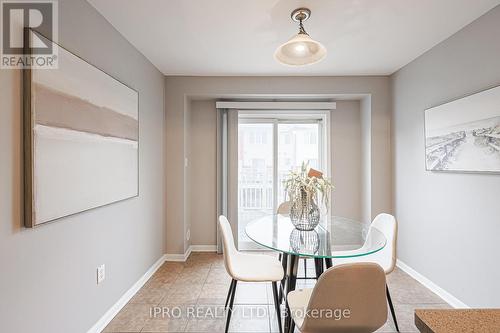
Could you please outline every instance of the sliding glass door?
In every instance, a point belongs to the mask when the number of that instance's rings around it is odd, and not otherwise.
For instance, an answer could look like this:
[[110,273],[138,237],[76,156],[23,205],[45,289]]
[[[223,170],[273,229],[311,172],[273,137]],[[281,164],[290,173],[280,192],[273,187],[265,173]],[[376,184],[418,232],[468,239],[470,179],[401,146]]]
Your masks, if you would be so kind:
[[244,231],[246,224],[256,218],[276,212],[278,205],[286,200],[283,182],[290,170],[299,168],[303,162],[309,163],[310,167],[321,169],[325,167],[324,127],[322,118],[294,114],[293,116],[268,117],[268,118],[244,115],[240,115],[238,127],[238,243],[240,249],[255,249],[254,243],[247,238]]

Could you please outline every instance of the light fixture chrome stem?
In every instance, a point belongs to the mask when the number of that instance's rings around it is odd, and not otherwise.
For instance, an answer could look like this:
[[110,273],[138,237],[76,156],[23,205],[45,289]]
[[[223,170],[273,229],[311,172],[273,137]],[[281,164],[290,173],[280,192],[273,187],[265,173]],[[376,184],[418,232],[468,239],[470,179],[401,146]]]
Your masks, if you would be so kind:
[[303,25],[302,20],[300,20],[299,27],[299,34],[303,34],[308,35],[308,34],[305,30]]

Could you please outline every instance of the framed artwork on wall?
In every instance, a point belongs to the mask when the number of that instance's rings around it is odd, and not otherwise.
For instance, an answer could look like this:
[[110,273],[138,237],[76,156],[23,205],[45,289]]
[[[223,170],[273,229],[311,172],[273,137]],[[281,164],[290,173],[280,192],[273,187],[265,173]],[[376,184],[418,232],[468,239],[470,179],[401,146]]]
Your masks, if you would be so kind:
[[476,172],[481,173],[500,173],[500,85],[429,109],[425,110],[425,137],[426,169],[432,171]]
[[[60,46],[52,42],[54,47],[58,48],[58,69],[47,69],[27,68],[23,70],[23,101],[25,204],[25,227],[33,227],[71,215],[119,201],[138,196],[139,188],[138,182],[139,120],[138,92],[129,87]],[[25,31],[25,38],[48,39],[32,29]]]

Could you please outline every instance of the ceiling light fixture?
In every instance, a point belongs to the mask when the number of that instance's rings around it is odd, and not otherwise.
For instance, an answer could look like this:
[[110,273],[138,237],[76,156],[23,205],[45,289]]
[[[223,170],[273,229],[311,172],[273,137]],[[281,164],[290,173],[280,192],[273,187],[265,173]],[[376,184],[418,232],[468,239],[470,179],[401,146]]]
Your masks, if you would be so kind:
[[300,66],[307,65],[319,62],[325,57],[327,52],[325,47],[319,42],[312,39],[303,27],[303,22],[307,20],[311,15],[311,11],[307,8],[298,8],[293,11],[291,15],[292,20],[299,23],[299,33],[285,43],[278,47],[274,55],[276,60],[283,64],[294,66]]

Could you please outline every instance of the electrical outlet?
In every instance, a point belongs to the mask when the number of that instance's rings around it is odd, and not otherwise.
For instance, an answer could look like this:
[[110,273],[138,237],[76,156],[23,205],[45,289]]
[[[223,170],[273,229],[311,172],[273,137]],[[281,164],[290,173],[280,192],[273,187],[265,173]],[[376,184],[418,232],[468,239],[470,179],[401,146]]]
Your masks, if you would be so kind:
[[188,159],[186,156],[184,163],[185,161],[185,166],[187,169],[188,165]]
[[189,241],[190,239],[190,229],[188,229],[186,233],[186,240]]
[[98,284],[102,283],[105,279],[105,264],[103,264],[97,267],[97,284]]

